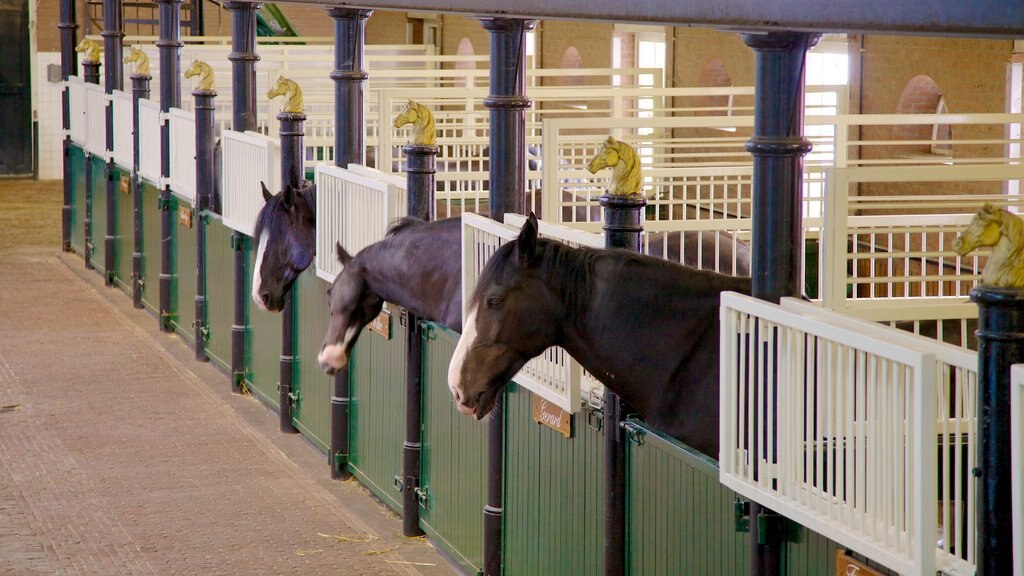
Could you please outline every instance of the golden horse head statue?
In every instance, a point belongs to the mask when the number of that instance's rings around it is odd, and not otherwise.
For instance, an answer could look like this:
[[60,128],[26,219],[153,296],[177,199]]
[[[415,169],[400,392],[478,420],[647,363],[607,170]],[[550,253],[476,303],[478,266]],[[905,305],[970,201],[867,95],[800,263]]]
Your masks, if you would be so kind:
[[271,99],[281,96],[285,96],[286,101],[282,109],[283,112],[290,113],[304,113],[304,107],[302,91],[296,82],[280,75],[277,81],[273,88],[268,91],[267,97]]
[[123,57],[123,63],[135,63],[133,74],[137,76],[146,76],[150,75],[150,63],[148,55],[138,47],[131,47],[129,53]]
[[191,78],[195,76],[199,77],[196,83],[196,90],[205,91],[214,91],[214,74],[212,69],[206,62],[199,60],[195,60],[192,64],[189,69],[184,72],[184,78]]
[[432,146],[436,144],[436,132],[433,114],[424,106],[410,99],[406,107],[396,118],[394,122],[394,128],[399,128],[408,124],[413,124],[413,144],[420,146]]
[[605,168],[612,168],[613,172],[607,191],[611,195],[622,195],[641,194],[642,183],[640,159],[631,145],[610,136],[603,142],[601,150],[589,161],[587,169],[593,174]]
[[82,59],[83,63],[100,63],[100,45],[95,41],[84,37],[78,44],[74,50],[78,53],[82,53],[83,55]]
[[953,249],[962,257],[980,247],[993,247],[982,272],[982,284],[1000,287],[1024,288],[1024,221],[1018,216],[1004,209],[987,204],[972,218],[967,228],[954,242]]

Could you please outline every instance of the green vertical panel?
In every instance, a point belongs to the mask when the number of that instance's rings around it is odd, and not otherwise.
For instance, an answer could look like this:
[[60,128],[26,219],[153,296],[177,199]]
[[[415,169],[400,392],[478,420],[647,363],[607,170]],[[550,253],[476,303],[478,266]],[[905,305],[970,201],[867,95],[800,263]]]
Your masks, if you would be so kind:
[[319,365],[318,356],[329,321],[329,310],[326,295],[327,283],[315,275],[315,266],[310,266],[299,276],[294,285],[295,296],[294,300],[297,331],[295,344],[296,368],[295,387],[299,395],[299,401],[293,413],[294,424],[312,443],[324,452],[328,451],[330,439],[330,400],[332,393],[334,378],[326,375]]
[[73,249],[81,255],[83,252],[83,244],[86,185],[85,172],[85,165],[86,157],[84,152],[79,146],[72,144],[69,151],[69,160],[71,164],[71,197],[70,201],[71,211],[70,241]]
[[587,426],[582,415],[575,416],[575,436],[568,440],[555,430],[535,423],[532,418],[532,401],[530,392],[513,384],[507,387],[506,420],[504,527],[503,560],[506,575],[546,574],[599,574],[603,572],[603,500],[602,496],[603,434]]
[[400,495],[394,485],[395,476],[400,475],[405,426],[405,376],[406,350],[404,328],[398,323],[398,310],[393,308],[391,323],[392,338],[388,339],[367,329],[361,333],[350,361],[350,455],[349,466],[355,476],[378,497],[394,510],[401,511]]
[[255,247],[252,238],[246,237],[247,261],[246,296],[248,331],[246,338],[246,380],[251,391],[275,409],[279,409],[279,399],[278,384],[280,380],[280,359],[282,347],[282,314],[259,310],[251,300],[251,266],[255,256]]
[[[172,196],[171,210],[172,226],[172,321],[178,334],[190,343],[194,343],[195,337],[193,323],[195,319],[195,303],[197,272],[197,224],[194,211],[191,207],[189,201]],[[183,222],[180,216],[182,210],[190,210],[192,215]]]
[[143,228],[143,252],[142,256],[143,266],[143,286],[142,295],[144,305],[155,314],[159,312],[159,281],[161,270],[161,213],[158,203],[160,191],[156,186],[144,182],[142,194]]
[[225,370],[230,370],[232,328],[234,317],[234,251],[231,241],[232,231],[223,224],[219,215],[207,212],[208,222],[206,230],[206,304],[208,335],[206,346],[207,354],[212,362]]
[[628,569],[631,574],[648,576],[690,574],[737,576],[748,574],[748,534],[736,532],[733,517],[735,493],[719,484],[717,462],[693,451],[677,441],[645,428],[640,440],[629,443],[627,458]]
[[107,216],[106,207],[107,203],[105,170],[107,164],[100,156],[90,156],[92,183],[91,232],[90,240],[91,246],[91,260],[95,270],[102,275],[105,273],[104,250]]
[[459,335],[435,324],[428,324],[424,331],[430,336],[424,343],[423,364],[423,417],[421,468],[421,484],[428,494],[426,507],[421,510],[420,525],[435,544],[459,563],[466,573],[478,573],[482,570],[483,548],[483,507],[486,502],[486,425],[457,411],[447,384],[448,366]]
[[[822,535],[791,522],[787,528],[787,540],[783,545],[783,567],[782,574],[786,576],[818,576],[824,574],[833,574],[835,570],[835,559],[836,551],[845,548]],[[884,575],[893,576],[898,576],[898,573],[887,569],[875,563],[868,561],[862,556],[854,554],[857,559],[868,564]]]
[[134,211],[133,198],[130,185],[126,192],[121,190],[121,177],[130,178],[130,170],[115,166],[115,191],[117,205],[116,216],[117,214],[115,249],[115,259],[116,263],[115,276],[115,282],[126,294],[131,295],[132,287],[131,279],[132,271],[132,257],[134,249]]

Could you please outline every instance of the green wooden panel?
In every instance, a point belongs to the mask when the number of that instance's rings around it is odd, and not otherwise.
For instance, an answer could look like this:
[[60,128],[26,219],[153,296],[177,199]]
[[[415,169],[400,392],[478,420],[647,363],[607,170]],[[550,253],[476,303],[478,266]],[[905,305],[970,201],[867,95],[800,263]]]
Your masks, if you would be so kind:
[[420,525],[435,545],[457,561],[466,573],[480,573],[483,565],[483,507],[486,502],[486,426],[471,417],[460,414],[456,409],[447,384],[447,372],[459,335],[433,323],[428,323],[424,331],[430,336],[424,343],[423,362],[423,382],[421,484],[428,494],[427,507],[421,510]]
[[72,144],[69,151],[69,159],[71,166],[71,215],[70,238],[72,249],[79,254],[83,254],[84,240],[84,223],[86,184],[85,173],[85,165],[86,157],[84,152],[79,146]]
[[333,390],[334,378],[326,375],[320,367],[317,359],[329,321],[329,311],[326,292],[329,285],[315,275],[315,267],[311,266],[302,273],[294,284],[294,301],[297,330],[295,351],[296,363],[295,389],[299,394],[299,403],[293,411],[293,420],[297,428],[317,447],[326,453],[329,448],[330,436],[330,400]]
[[533,422],[531,393],[513,384],[507,387],[506,421],[504,528],[503,557],[506,575],[559,574],[599,574],[603,572],[603,500],[602,496],[603,434],[587,426],[582,415],[576,417],[574,438],[566,439],[559,432]]
[[642,428],[646,432],[638,442],[630,442],[627,449],[627,508],[629,532],[627,538],[628,569],[631,574],[648,576],[687,574],[699,574],[711,576],[738,576],[748,574],[748,533],[736,533],[733,515],[736,494],[721,485],[718,479],[717,462],[694,451],[675,440],[650,429]]
[[251,266],[255,256],[255,249],[253,239],[246,237],[247,258],[246,291],[247,325],[246,344],[246,379],[249,389],[258,397],[278,411],[280,405],[278,386],[280,379],[280,359],[282,347],[282,314],[259,310],[251,300]]
[[395,476],[400,475],[405,425],[405,374],[406,352],[404,328],[399,325],[397,308],[392,310],[392,338],[387,340],[382,336],[367,329],[360,335],[350,361],[350,453],[349,468],[357,478],[392,509],[401,511],[400,495],[394,485]]
[[130,185],[126,193],[121,191],[120,184],[122,176],[130,179],[130,170],[115,166],[116,201],[117,205],[116,216],[117,214],[115,249],[115,284],[121,288],[126,294],[131,295],[132,289],[131,277],[132,273],[132,257],[134,249],[134,202]]
[[[193,323],[195,319],[195,303],[197,272],[197,224],[194,211],[187,200],[183,200],[172,195],[171,209],[172,227],[172,299],[172,322],[177,333],[191,344],[195,341]],[[184,224],[179,217],[181,209],[192,210],[193,215]]]
[[228,371],[231,367],[231,336],[234,319],[234,250],[231,243],[232,230],[224,226],[219,215],[207,212],[208,223],[206,229],[206,304],[208,335],[206,346],[207,354],[211,362]]
[[[786,576],[816,576],[835,573],[835,552],[843,547],[824,536],[794,523],[789,523],[787,541],[783,543],[782,558],[783,569],[782,574]],[[866,563],[883,574],[889,576],[898,576],[898,573],[887,569],[859,555],[853,554],[858,560]]]
[[100,156],[91,156],[92,202],[91,217],[92,217],[90,242],[92,247],[91,260],[95,270],[103,276],[105,273],[104,251],[107,221],[107,211],[106,180],[105,175],[106,163]]
[[155,314],[159,312],[159,281],[161,269],[161,212],[158,206],[160,191],[157,187],[144,181],[142,194],[143,230],[142,265],[143,275],[143,284],[142,295],[144,306]]

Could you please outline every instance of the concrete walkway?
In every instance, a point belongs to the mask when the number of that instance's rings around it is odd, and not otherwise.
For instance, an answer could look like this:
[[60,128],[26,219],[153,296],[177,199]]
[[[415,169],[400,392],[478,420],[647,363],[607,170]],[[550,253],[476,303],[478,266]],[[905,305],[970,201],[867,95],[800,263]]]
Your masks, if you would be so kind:
[[130,298],[119,290],[103,287],[100,275],[84,269],[80,256],[59,254],[60,183],[0,181],[0,574],[308,575],[457,574],[426,540],[402,538],[400,521],[354,482],[331,481],[325,457],[299,436],[279,434],[276,415],[251,398],[231,394],[228,377],[207,364],[194,362],[191,350],[175,337],[158,332],[154,316],[132,308]]

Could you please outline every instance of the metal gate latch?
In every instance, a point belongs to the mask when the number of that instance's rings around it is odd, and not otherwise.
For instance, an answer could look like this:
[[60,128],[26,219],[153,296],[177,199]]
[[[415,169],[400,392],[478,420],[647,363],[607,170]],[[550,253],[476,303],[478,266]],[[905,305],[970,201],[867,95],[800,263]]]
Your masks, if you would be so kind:
[[424,487],[418,487],[414,489],[416,495],[419,506],[424,510],[428,509],[429,499],[429,493],[428,488]]

